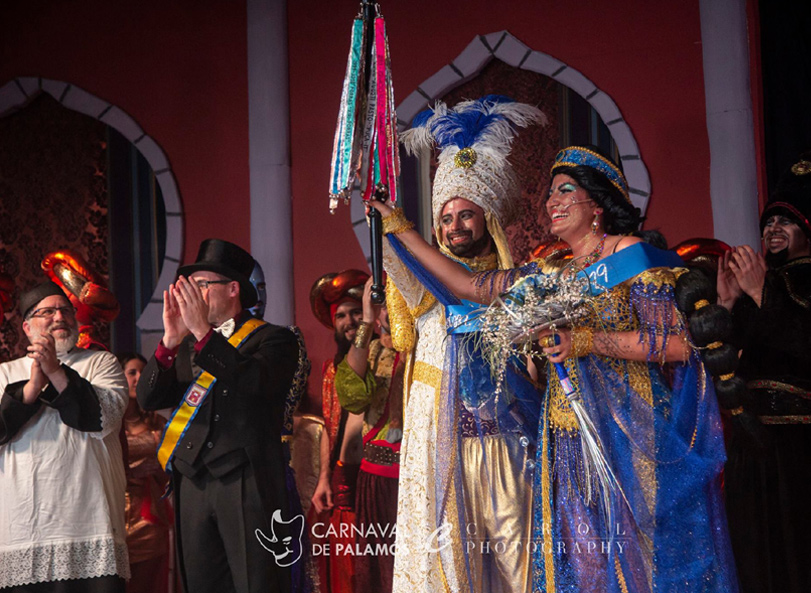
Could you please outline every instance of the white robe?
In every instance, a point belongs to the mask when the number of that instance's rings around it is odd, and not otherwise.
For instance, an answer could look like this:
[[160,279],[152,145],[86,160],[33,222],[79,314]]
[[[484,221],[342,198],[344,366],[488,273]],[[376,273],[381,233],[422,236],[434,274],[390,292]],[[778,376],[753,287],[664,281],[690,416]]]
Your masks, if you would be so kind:
[[[102,432],[82,432],[63,423],[56,409],[43,405],[10,441],[0,446],[0,588],[43,582],[114,575],[129,577],[124,514],[126,481],[119,432],[121,422],[128,400],[126,379],[115,357],[109,353],[75,348],[58,359],[92,384],[100,402]],[[5,393],[6,385],[29,379],[32,360],[25,357],[0,365],[0,398],[11,397]]]
[[[530,527],[529,515],[531,491],[529,481],[523,473],[524,451],[520,447],[517,434],[497,435],[482,439],[487,444],[489,465],[482,468],[482,442],[477,438],[464,438],[460,454],[467,496],[479,497],[462,512],[456,506],[456,492],[450,493],[444,517],[437,521],[437,466],[438,418],[447,340],[444,306],[436,304],[415,319],[416,340],[406,384],[398,505],[396,549],[393,580],[393,593],[460,593],[471,590],[486,593],[525,592],[529,585],[529,553],[513,547],[528,543]],[[387,242],[383,242],[384,267],[411,311],[419,307],[427,290],[393,253]],[[477,533],[486,533],[497,524],[510,532],[497,534],[509,544],[511,553],[481,553],[485,538],[477,539]],[[489,263],[487,259],[465,260],[466,264],[477,270],[496,268],[495,257]],[[492,515],[489,500],[497,492],[500,507],[498,517]],[[461,513],[467,517],[465,525],[457,525]],[[469,568],[463,547],[468,549]],[[449,452],[445,450],[438,454],[445,457]],[[463,541],[463,530],[468,541]]]
[[[441,386],[442,369],[445,356],[446,332],[443,306],[435,304],[415,320],[417,339],[411,365],[410,384],[407,380],[403,418],[403,432],[398,499],[396,549],[393,579],[393,593],[420,593],[453,592],[464,590],[464,574],[456,574],[462,558],[447,547],[458,526],[448,526],[450,531],[438,530],[436,516],[436,417]],[[384,241],[384,264],[387,272],[411,309],[418,307],[425,294],[425,289],[395,256]],[[444,556],[453,555],[453,562],[441,563],[439,548],[444,548]]]

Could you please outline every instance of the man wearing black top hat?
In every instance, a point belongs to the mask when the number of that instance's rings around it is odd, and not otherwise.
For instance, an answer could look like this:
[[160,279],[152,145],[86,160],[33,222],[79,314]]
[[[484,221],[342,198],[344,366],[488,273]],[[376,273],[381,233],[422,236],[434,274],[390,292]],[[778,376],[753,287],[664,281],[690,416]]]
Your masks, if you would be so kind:
[[807,153],[780,178],[776,191],[762,213],[760,221],[765,251],[762,256],[747,246],[739,247],[721,261],[719,269],[719,300],[733,312],[737,345],[742,349],[738,375],[746,381],[750,396],[743,406],[760,419],[765,437],[756,447],[734,424],[728,448],[726,471],[727,510],[731,537],[743,592],[784,592],[797,593],[811,591],[811,507],[808,500],[808,487],[811,479],[811,314],[811,153]]
[[296,337],[290,330],[253,318],[246,309],[256,304],[257,294],[249,279],[256,261],[242,248],[223,240],[209,239],[202,243],[195,263],[180,268],[178,280],[164,292],[164,338],[142,373],[138,386],[138,401],[144,409],[176,408],[159,448],[158,459],[172,472],[176,506],[180,565],[187,593],[288,591],[290,584],[289,567],[264,548],[255,535],[257,530],[284,540],[286,527],[271,520],[275,512],[287,509],[284,470],[280,436],[285,398],[296,370],[299,353]]

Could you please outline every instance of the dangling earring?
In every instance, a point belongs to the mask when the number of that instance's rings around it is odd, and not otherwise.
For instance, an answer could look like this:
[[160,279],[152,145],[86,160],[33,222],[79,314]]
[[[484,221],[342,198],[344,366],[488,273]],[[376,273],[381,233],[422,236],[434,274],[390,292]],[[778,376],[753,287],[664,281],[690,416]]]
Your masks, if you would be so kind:
[[595,216],[593,221],[591,225],[591,231],[593,235],[597,235],[599,228],[599,213],[595,213]]

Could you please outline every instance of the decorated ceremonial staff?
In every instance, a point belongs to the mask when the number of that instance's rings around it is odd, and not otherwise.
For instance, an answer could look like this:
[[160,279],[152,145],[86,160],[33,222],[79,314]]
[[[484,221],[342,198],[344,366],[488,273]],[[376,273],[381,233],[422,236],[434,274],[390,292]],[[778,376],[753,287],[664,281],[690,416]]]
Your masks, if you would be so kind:
[[[399,156],[389,49],[384,20],[377,3],[364,0],[354,21],[349,54],[334,142],[330,184],[330,211],[334,213],[341,198],[346,204],[358,180],[363,201],[390,199],[393,205],[397,200],[397,178],[399,174]],[[372,208],[369,215],[373,280],[372,295],[374,303],[382,303],[385,299],[383,281],[382,252],[382,226],[380,214]]]

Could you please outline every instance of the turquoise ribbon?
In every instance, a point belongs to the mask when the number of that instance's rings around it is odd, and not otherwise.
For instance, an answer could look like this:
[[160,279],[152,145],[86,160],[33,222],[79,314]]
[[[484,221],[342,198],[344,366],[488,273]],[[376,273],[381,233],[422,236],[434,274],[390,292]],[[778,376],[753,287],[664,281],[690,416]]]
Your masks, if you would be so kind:
[[359,85],[363,61],[364,35],[364,21],[356,18],[353,23],[352,36],[339,112],[339,116],[334,143],[330,192],[330,196],[339,196],[351,190],[351,186],[359,164],[357,154],[360,148],[356,140],[357,132],[357,117],[360,109],[359,100]]
[[461,304],[446,306],[447,333],[450,335],[457,334],[471,333],[481,330],[479,318],[486,308],[479,304],[464,300]]

